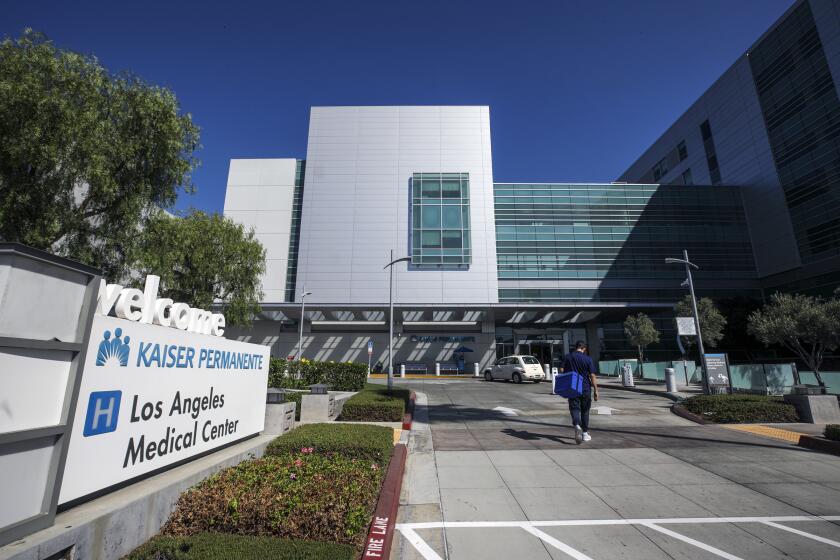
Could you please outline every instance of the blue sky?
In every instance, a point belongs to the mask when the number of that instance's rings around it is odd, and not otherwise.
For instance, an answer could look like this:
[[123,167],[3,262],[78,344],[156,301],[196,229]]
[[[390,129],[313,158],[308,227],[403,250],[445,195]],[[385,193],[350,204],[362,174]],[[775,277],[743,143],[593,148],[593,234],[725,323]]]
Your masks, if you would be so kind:
[[253,157],[305,157],[309,107],[315,105],[490,104],[495,181],[611,181],[623,172],[738,56],[792,4],[794,0],[638,0],[415,1],[389,0],[266,2],[189,2],[180,0],[132,2],[52,1],[3,2],[0,34],[17,36],[25,26],[47,33],[59,46],[96,55],[110,70],[130,70],[146,80],[170,87],[202,130],[201,166],[193,177],[199,193],[179,198],[178,207],[222,211],[229,159]]

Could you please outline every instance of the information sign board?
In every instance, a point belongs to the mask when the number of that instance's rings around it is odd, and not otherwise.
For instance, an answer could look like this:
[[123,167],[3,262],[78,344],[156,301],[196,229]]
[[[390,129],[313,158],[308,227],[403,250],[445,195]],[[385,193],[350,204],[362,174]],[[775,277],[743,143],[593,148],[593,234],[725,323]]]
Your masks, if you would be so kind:
[[726,387],[730,387],[730,380],[728,358],[726,354],[705,354],[705,362],[708,382],[709,386]]
[[683,336],[697,336],[696,325],[694,317],[676,317],[678,335]]
[[245,343],[210,335],[96,314],[93,322],[64,474],[59,503],[69,502],[260,432],[264,426],[269,350],[267,346]]

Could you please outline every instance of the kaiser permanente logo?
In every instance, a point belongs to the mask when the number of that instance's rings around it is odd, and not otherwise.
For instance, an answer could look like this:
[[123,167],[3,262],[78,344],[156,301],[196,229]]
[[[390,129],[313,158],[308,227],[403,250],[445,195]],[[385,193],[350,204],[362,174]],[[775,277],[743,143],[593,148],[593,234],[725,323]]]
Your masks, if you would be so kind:
[[122,328],[116,328],[112,339],[110,330],[105,330],[103,334],[103,339],[100,343],[97,354],[96,361],[96,366],[102,366],[118,364],[118,366],[127,367],[130,349],[129,344],[131,338],[127,335],[122,339]]

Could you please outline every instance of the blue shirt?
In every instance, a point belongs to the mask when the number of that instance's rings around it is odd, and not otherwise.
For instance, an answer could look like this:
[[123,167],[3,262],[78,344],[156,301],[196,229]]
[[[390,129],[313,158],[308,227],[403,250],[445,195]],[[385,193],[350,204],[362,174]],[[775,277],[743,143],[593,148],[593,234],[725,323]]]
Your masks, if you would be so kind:
[[565,374],[573,371],[578,373],[583,377],[584,389],[584,393],[588,392],[591,387],[590,373],[596,373],[594,363],[590,357],[582,352],[574,351],[565,356],[563,364],[563,370]]

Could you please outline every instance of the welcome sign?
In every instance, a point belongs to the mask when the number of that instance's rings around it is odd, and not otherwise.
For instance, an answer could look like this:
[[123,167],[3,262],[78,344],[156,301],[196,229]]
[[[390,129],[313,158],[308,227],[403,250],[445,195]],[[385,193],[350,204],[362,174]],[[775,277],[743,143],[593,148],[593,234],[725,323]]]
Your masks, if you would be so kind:
[[96,314],[92,327],[64,473],[59,503],[68,502],[263,431],[269,356],[269,348],[156,324]]

